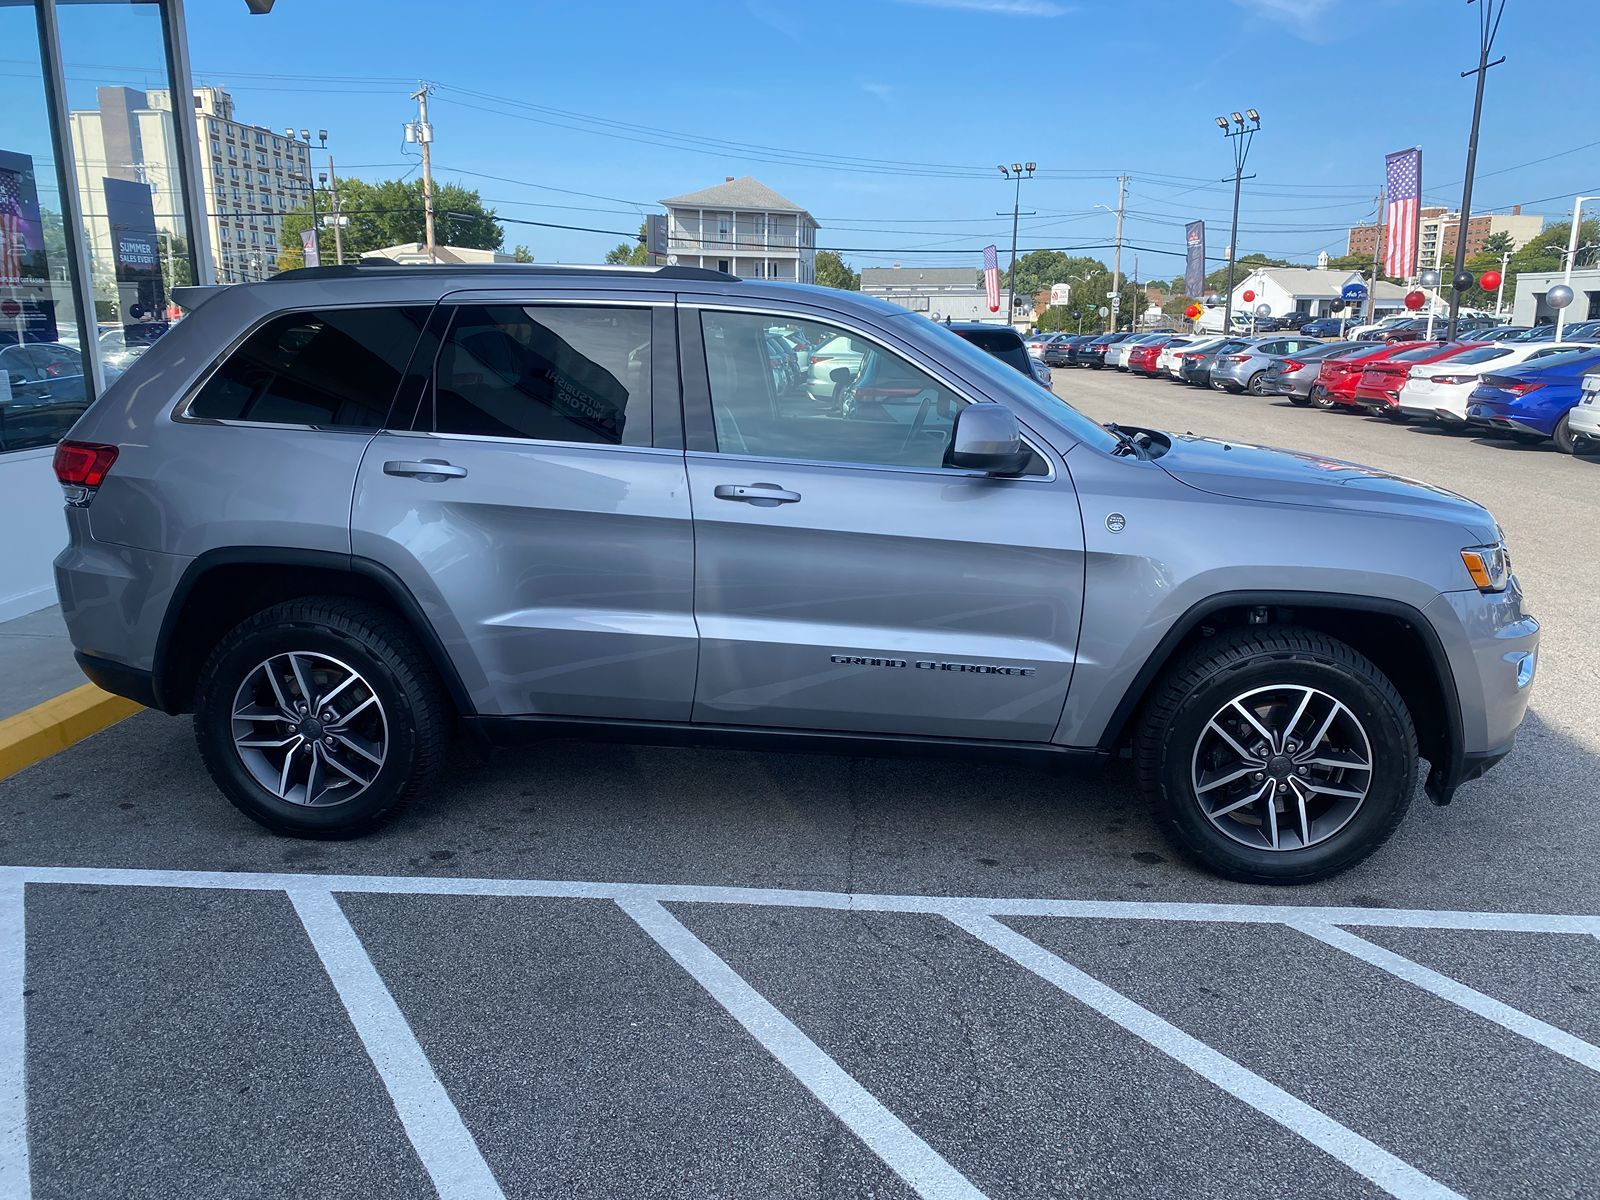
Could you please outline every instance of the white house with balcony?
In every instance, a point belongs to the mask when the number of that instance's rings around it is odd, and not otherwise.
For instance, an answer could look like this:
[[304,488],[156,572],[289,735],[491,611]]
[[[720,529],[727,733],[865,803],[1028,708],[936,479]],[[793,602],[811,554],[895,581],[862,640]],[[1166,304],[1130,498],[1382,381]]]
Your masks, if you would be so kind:
[[770,279],[814,283],[817,222],[807,211],[748,175],[741,178],[727,177],[722,184],[661,201],[668,213],[667,252],[676,265],[706,267],[751,279]]

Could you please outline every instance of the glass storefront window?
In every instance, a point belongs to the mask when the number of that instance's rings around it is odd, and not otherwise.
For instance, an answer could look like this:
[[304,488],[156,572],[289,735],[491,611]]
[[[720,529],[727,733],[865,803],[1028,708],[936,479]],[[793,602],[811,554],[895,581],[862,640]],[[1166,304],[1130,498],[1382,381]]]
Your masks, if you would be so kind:
[[34,6],[0,0],[0,45],[23,48],[0,79],[0,241],[0,461],[15,452],[51,446],[63,436],[86,407],[92,395],[83,350],[86,340],[73,303],[72,274],[42,65],[30,51],[39,44]]
[[193,97],[172,95],[165,50],[164,6],[133,0],[58,0],[57,16],[76,175],[74,180],[90,264],[88,284],[97,323],[90,349],[97,354],[109,385],[182,315],[170,300],[172,287],[193,283],[195,276],[180,167],[178,122],[195,121]]

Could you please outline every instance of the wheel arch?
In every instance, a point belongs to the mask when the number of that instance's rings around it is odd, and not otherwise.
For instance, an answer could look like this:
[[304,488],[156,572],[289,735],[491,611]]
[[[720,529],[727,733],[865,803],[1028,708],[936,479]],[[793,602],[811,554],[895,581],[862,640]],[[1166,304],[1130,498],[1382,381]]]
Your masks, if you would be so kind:
[[1138,716],[1165,671],[1185,653],[1222,629],[1240,625],[1295,625],[1315,629],[1345,642],[1373,662],[1392,682],[1409,709],[1417,729],[1420,750],[1431,766],[1426,788],[1435,803],[1446,803],[1462,775],[1465,746],[1461,706],[1453,669],[1441,638],[1419,609],[1405,602],[1379,597],[1320,592],[1242,591],[1217,594],[1193,605],[1171,626],[1135,677],[1111,715],[1097,748],[1112,753],[1127,741]]
[[261,546],[221,548],[199,555],[186,569],[171,597],[157,640],[154,657],[153,689],[158,708],[172,715],[190,710],[201,666],[216,641],[246,617],[280,601],[308,595],[335,595],[367,600],[390,609],[403,619],[421,644],[458,713],[466,717],[474,714],[470,696],[435,627],[406,585],[391,569],[370,560],[337,552]]

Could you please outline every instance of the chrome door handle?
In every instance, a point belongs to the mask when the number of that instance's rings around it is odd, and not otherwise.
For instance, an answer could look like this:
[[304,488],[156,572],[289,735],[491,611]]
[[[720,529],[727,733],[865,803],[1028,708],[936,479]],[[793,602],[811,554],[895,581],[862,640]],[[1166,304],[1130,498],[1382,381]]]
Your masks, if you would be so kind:
[[411,476],[429,482],[442,482],[449,478],[462,478],[468,474],[467,469],[444,461],[431,459],[418,461],[404,460],[385,461],[383,469],[385,474],[395,476]]
[[722,484],[714,488],[714,497],[719,499],[740,501],[763,507],[771,507],[779,504],[799,502],[802,498],[800,493],[786,490],[775,484],[758,482],[746,485]]

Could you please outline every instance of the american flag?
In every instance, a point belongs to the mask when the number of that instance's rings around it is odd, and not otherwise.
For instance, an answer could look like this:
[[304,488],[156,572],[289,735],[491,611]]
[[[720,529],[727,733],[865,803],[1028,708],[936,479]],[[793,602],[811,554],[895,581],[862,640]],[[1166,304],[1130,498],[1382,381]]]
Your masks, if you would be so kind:
[[1421,148],[1412,148],[1386,156],[1386,180],[1388,200],[1386,214],[1388,232],[1384,268],[1385,275],[1406,279],[1414,273],[1418,257],[1418,243],[1421,165]]
[[998,312],[1000,307],[999,268],[996,245],[989,245],[983,250],[984,282],[987,302],[990,312]]
[[22,189],[20,180],[15,172],[0,169],[0,283],[15,284],[20,282],[26,245],[21,212]]

